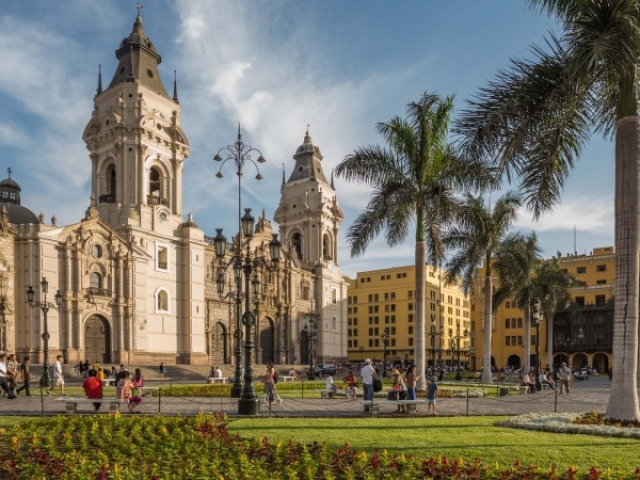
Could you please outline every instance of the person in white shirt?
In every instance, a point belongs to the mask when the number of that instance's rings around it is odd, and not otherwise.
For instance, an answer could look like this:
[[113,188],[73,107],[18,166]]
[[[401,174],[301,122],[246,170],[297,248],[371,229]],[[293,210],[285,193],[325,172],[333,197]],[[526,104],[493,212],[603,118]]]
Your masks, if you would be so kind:
[[326,378],[326,385],[325,389],[329,392],[329,398],[334,398],[337,391],[337,387],[334,385],[333,378],[331,374],[329,374]]
[[61,363],[63,359],[63,355],[58,355],[54,363],[53,370],[53,379],[51,387],[47,391],[47,396],[49,396],[51,391],[56,387],[60,387],[61,392],[61,396],[65,396],[64,391],[64,377],[62,371],[62,367]]
[[3,352],[0,356],[0,387],[5,393],[8,399],[14,399],[17,397],[10,388],[9,385],[9,377],[7,371],[6,360],[6,356]]
[[219,367],[215,367],[214,372],[212,373],[214,373],[213,377],[216,378],[222,378],[222,372],[220,368]]
[[[363,385],[363,400],[373,400],[373,377],[376,376],[375,371],[371,365],[371,360],[367,358],[364,363],[365,363],[361,370],[361,374]],[[369,411],[369,405],[364,405],[364,411],[367,412]]]

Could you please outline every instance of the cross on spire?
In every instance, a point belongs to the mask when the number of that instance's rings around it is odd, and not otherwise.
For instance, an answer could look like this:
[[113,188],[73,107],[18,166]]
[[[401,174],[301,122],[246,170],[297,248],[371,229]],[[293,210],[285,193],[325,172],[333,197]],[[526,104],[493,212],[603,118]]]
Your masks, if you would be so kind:
[[136,8],[137,12],[137,16],[141,16],[141,12],[143,8],[143,5],[142,7],[138,1]]
[[7,167],[8,178],[11,179],[11,174],[13,173],[10,167],[8,169]]

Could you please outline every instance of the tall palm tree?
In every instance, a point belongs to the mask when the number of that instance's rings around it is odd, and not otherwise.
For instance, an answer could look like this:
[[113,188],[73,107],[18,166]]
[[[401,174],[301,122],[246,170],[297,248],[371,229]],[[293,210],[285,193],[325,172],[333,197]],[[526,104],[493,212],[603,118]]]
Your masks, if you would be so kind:
[[543,319],[547,322],[547,355],[546,362],[548,366],[553,366],[553,319],[557,310],[566,308],[571,301],[571,289],[577,287],[584,285],[584,283],[568,272],[560,265],[560,254],[558,251],[558,256],[541,263],[536,273],[535,284],[535,297],[541,301],[541,306]]
[[524,310],[524,317],[523,354],[524,358],[523,367],[525,372],[529,372],[531,368],[531,317],[532,305],[536,298],[536,275],[542,260],[540,255],[541,251],[536,234],[532,232],[528,235],[516,234],[510,235],[502,244],[496,258],[494,268],[500,280],[500,287],[494,295],[494,311],[506,298],[513,297],[518,308]]
[[427,255],[434,265],[444,256],[440,233],[449,220],[456,203],[454,194],[457,189],[495,186],[495,180],[482,165],[463,160],[447,140],[454,97],[442,98],[435,94],[424,94],[419,101],[408,103],[406,118],[394,117],[388,123],[377,123],[377,129],[386,142],[387,147],[373,146],[362,147],[349,154],[336,168],[334,173],[348,181],[357,181],[372,187],[373,191],[366,209],[352,224],[347,235],[352,257],[363,254],[371,241],[385,228],[385,241],[391,246],[401,243],[408,235],[411,227],[415,224],[415,278],[416,282],[415,357],[417,371],[423,373],[417,388],[425,390],[425,288]]
[[639,221],[640,195],[639,179],[640,129],[638,122],[638,65],[640,56],[640,12],[637,0],[525,0],[528,5],[554,17],[561,23],[561,36],[548,38],[546,48],[534,47],[535,60],[513,60],[510,69],[499,72],[495,80],[481,90],[461,117],[456,129],[461,136],[466,153],[475,158],[490,158],[510,176],[519,176],[526,203],[536,218],[557,204],[564,183],[592,132],[615,137],[615,233],[616,263],[613,365],[614,373],[606,418],[640,421],[640,411],[637,392],[638,346],[640,243]]
[[457,222],[449,230],[444,239],[445,247],[456,251],[448,263],[446,276],[448,281],[461,277],[461,286],[466,295],[471,293],[479,270],[484,266],[483,344],[483,383],[492,383],[491,358],[491,346],[493,323],[492,295],[493,291],[492,272],[493,262],[510,227],[517,217],[517,209],[522,205],[519,196],[511,191],[498,199],[493,208],[486,205],[482,197],[469,194],[465,195],[464,203],[457,215]]

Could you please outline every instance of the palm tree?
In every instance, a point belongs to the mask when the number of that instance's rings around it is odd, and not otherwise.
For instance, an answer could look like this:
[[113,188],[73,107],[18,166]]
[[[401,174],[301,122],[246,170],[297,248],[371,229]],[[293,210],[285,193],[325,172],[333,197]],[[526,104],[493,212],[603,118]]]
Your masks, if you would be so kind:
[[441,231],[449,220],[456,203],[454,193],[459,188],[494,186],[488,170],[473,162],[464,161],[447,141],[451,113],[453,108],[453,97],[442,98],[434,94],[424,94],[420,100],[407,104],[407,118],[394,117],[388,123],[377,123],[377,129],[387,143],[387,147],[373,146],[362,147],[347,156],[335,169],[335,173],[348,181],[359,181],[374,189],[365,211],[352,224],[347,235],[352,257],[363,254],[371,241],[384,229],[386,244],[393,246],[403,242],[415,221],[415,277],[416,281],[415,356],[417,371],[423,373],[417,389],[425,390],[425,284],[427,255],[434,264],[444,256],[441,239]]
[[557,256],[540,264],[536,273],[535,284],[535,297],[541,301],[543,319],[547,320],[547,357],[546,362],[548,366],[553,366],[553,319],[557,310],[566,308],[571,301],[571,289],[577,287],[584,285],[584,283],[561,267],[560,260],[560,252]]
[[510,227],[517,217],[517,209],[522,205],[519,196],[511,191],[497,200],[493,208],[485,205],[483,198],[467,194],[463,205],[459,212],[456,224],[451,227],[444,240],[445,247],[456,251],[448,263],[446,276],[448,281],[460,277],[462,290],[468,295],[472,290],[479,270],[484,266],[483,344],[483,383],[492,383],[491,358],[491,344],[493,324],[492,291],[493,293],[492,272],[493,262]]
[[542,260],[540,256],[541,251],[538,245],[537,235],[532,233],[527,236],[520,234],[511,235],[502,243],[495,260],[494,268],[500,281],[500,287],[495,293],[493,302],[494,310],[507,298],[512,297],[518,307],[524,311],[524,331],[523,340],[524,372],[529,372],[531,368],[531,317],[532,305],[536,298],[536,275]]
[[529,5],[558,19],[561,23],[562,36],[548,38],[546,49],[534,47],[535,60],[513,60],[509,70],[502,71],[475,98],[462,116],[456,130],[461,136],[466,154],[476,158],[491,159],[509,175],[520,177],[525,202],[536,219],[557,204],[564,183],[592,132],[615,138],[615,233],[616,263],[613,365],[614,374],[606,417],[611,419],[640,421],[640,410],[637,393],[638,343],[640,244],[639,222],[640,192],[639,180],[640,132],[638,121],[638,66],[640,55],[640,11],[637,0],[526,0]]

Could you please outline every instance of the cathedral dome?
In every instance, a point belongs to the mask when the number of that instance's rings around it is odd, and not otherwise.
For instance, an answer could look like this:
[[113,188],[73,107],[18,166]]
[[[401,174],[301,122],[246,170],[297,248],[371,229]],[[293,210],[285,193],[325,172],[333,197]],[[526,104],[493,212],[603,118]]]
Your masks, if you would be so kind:
[[0,203],[0,212],[6,209],[8,215],[9,223],[17,225],[22,224],[37,224],[41,223],[38,217],[32,211],[27,208],[23,206],[10,203]]
[[20,205],[20,197],[21,187],[11,177],[12,170],[7,168],[8,177],[0,182],[0,213],[6,209],[8,216],[9,222],[13,224],[38,224],[40,222],[37,216],[27,208]]

